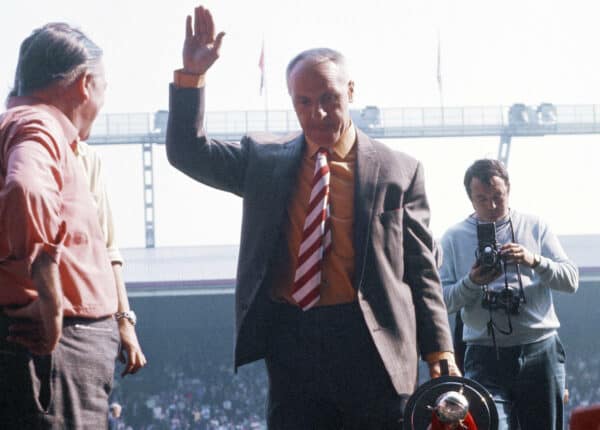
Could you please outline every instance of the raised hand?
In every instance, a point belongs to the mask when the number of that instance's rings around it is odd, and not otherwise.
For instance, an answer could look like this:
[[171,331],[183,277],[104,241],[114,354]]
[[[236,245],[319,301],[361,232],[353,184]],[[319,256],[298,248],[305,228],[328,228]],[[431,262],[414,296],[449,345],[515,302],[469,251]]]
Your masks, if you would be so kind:
[[220,32],[215,36],[214,22],[210,11],[201,6],[194,9],[194,19],[188,15],[186,19],[186,32],[183,50],[183,71],[187,73],[200,74],[204,74],[209,69],[219,56],[219,52],[225,32]]

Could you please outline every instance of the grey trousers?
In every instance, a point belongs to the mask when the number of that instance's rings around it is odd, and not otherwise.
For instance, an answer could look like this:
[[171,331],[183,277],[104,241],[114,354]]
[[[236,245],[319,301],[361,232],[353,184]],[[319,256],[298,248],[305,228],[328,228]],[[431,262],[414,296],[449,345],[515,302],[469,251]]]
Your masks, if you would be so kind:
[[95,320],[79,318],[65,318],[62,336],[58,346],[52,354],[44,356],[33,355],[18,345],[5,341],[10,321],[0,313],[0,421],[2,429],[33,429],[96,429],[107,428],[108,410],[108,397],[112,388],[114,368],[118,349],[119,339],[116,321],[111,317]]

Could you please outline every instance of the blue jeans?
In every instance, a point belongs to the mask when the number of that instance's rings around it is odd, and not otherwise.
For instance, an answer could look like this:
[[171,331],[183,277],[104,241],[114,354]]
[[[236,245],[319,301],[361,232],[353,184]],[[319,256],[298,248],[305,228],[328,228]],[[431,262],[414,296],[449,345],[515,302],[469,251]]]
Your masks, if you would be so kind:
[[9,430],[106,429],[108,416],[108,397],[112,388],[115,359],[117,355],[119,338],[116,320],[110,317],[94,320],[79,318],[64,318],[63,331],[59,344],[51,354],[42,356],[33,355],[19,345],[7,342],[5,339],[10,321],[0,313],[0,428]]
[[518,346],[499,348],[500,360],[497,359],[495,347],[468,344],[465,356],[465,376],[482,384],[492,395],[498,408],[499,422],[499,430],[563,430],[563,395],[565,387],[565,352],[557,334],[541,341]]

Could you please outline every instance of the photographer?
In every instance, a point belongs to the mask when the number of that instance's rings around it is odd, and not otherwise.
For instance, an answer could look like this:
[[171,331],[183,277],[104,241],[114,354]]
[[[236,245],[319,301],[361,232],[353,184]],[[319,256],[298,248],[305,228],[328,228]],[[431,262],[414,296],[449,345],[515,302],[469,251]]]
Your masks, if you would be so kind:
[[489,390],[497,404],[500,420],[500,429],[545,430],[562,429],[563,415],[562,397],[565,385],[565,353],[556,332],[560,324],[554,309],[551,290],[574,293],[578,286],[578,270],[565,254],[558,240],[545,223],[538,218],[509,209],[508,203],[510,187],[508,172],[498,160],[484,159],[477,161],[467,169],[464,180],[466,190],[475,212],[466,219],[449,229],[442,238],[444,260],[441,271],[445,302],[450,313],[460,311],[464,324],[463,339],[467,345],[464,367],[466,376],[479,382]]

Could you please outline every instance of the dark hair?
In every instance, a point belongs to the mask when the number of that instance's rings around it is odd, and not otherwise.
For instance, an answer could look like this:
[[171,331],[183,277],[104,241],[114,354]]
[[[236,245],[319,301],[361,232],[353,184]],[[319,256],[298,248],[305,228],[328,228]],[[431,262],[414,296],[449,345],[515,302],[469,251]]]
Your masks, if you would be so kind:
[[508,189],[510,186],[509,176],[505,167],[501,161],[493,159],[481,159],[474,162],[466,171],[464,179],[464,186],[469,197],[471,200],[471,190],[470,188],[472,179],[476,178],[486,185],[491,185],[491,178],[496,176],[504,180],[504,181]]
[[305,60],[309,60],[316,63],[322,63],[320,62],[330,61],[339,66],[345,69],[346,67],[346,58],[339,52],[329,48],[313,48],[302,52],[295,56],[288,64],[286,71],[286,81],[288,81],[292,72],[296,65]]
[[97,64],[102,56],[102,50],[81,31],[64,23],[49,23],[33,31],[31,35],[24,40],[20,46],[18,62],[15,75],[14,87],[8,96],[27,95],[36,90],[45,88],[54,83],[59,82],[70,83],[83,72]]

